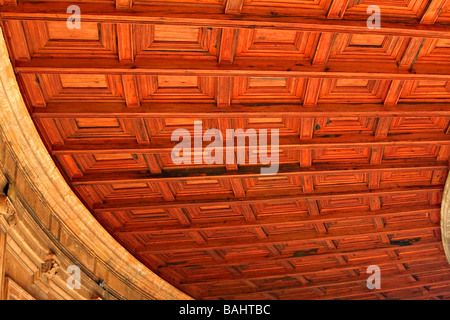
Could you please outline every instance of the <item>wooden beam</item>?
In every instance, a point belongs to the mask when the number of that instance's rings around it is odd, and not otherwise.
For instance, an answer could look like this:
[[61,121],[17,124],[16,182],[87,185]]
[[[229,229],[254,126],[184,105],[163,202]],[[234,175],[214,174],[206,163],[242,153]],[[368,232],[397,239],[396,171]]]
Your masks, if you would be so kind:
[[[154,174],[142,172],[128,172],[120,173],[107,171],[97,174],[91,174],[87,173],[82,176],[73,177],[70,183],[75,186],[84,185],[119,184],[148,183],[190,180],[191,181],[212,179],[213,180],[239,180],[243,178],[260,178],[260,166],[242,166],[233,171],[226,170],[226,168],[197,168],[185,169],[187,168],[165,170],[158,174]],[[295,164],[280,164],[277,175],[291,177],[302,176],[335,175],[343,174],[374,173],[383,173],[396,172],[401,173],[434,170],[448,170],[448,161],[438,161],[434,162],[421,162],[366,164],[354,165],[356,164],[316,165],[305,167],[301,167]]]
[[[217,125],[219,131],[227,133],[226,132],[227,129],[231,129],[233,127],[232,122],[232,118],[230,117],[228,118],[221,118],[217,120]],[[236,154],[235,152],[232,156],[233,160],[231,161],[226,161],[225,168],[228,171],[233,171],[238,170],[239,166],[238,167]],[[227,139],[231,139],[230,138],[229,136],[228,138],[226,134],[224,138],[225,144]]]
[[382,117],[384,118],[379,118],[378,121],[375,131],[374,135],[377,137],[386,137],[388,136],[391,124],[393,118],[391,117]]
[[210,240],[206,244],[196,245],[189,242],[165,243],[148,243],[136,248],[136,252],[140,254],[147,253],[182,252],[202,251],[206,250],[219,249],[226,247],[227,249],[254,246],[263,246],[268,244],[273,245],[282,244],[286,245],[293,244],[310,243],[311,241],[332,240],[344,239],[348,241],[354,238],[356,239],[360,238],[362,234],[369,236],[374,236],[394,234],[399,231],[409,230],[411,232],[431,231],[440,230],[439,224],[433,224],[428,221],[426,222],[413,222],[405,223],[400,226],[386,226],[381,230],[374,227],[355,228],[348,232],[342,233],[343,232],[328,231],[328,233],[308,232],[304,232],[300,234],[280,234],[272,235],[265,239],[255,239],[243,241],[242,239]]
[[162,166],[158,161],[155,156],[156,155],[145,154],[144,157],[149,169],[149,172],[152,174],[161,174],[162,172],[161,166],[162,168]]
[[[297,150],[308,149],[331,148],[364,147],[406,146],[440,145],[441,146],[450,144],[450,140],[446,134],[440,133],[416,133],[412,134],[399,134],[386,137],[347,135],[341,134],[336,137],[323,137],[319,136],[309,140],[301,140],[297,137],[279,137],[279,149],[284,150]],[[171,153],[173,148],[178,143],[166,139],[157,141],[156,137],[152,139],[154,142],[144,145],[136,144],[132,138],[120,142],[102,141],[87,144],[82,142],[68,142],[64,145],[54,145],[51,152],[53,155],[84,154],[132,153],[147,153],[151,154],[162,153]],[[247,150],[251,147],[246,146],[234,146],[235,151],[240,150]],[[209,142],[203,142],[202,150],[211,143]]]
[[[245,280],[251,281],[278,278],[285,276],[292,277],[303,276],[305,277],[313,275],[329,274],[334,271],[338,273],[358,269],[367,269],[367,263],[355,262],[351,262],[341,266],[332,267],[325,269],[319,270],[306,266],[299,270],[294,270],[279,274],[274,273],[270,271],[257,275],[246,275],[238,277],[231,277],[220,279],[229,283]],[[445,260],[441,257],[425,257],[401,258],[388,260],[384,258],[380,258],[381,254],[394,249],[390,248],[383,251],[379,250],[361,250],[368,254],[374,253],[373,263],[379,263],[379,266],[389,268],[394,264],[403,263],[412,263],[420,261],[427,262],[432,264],[445,265]],[[204,285],[217,283],[218,279],[202,279],[200,280],[189,281],[181,283],[184,285]],[[435,247],[431,247],[432,243],[425,245],[417,245],[417,248],[430,249],[436,249]],[[178,266],[169,266],[165,267],[161,267],[160,270],[174,269],[178,269]],[[331,259],[337,255],[328,255],[323,255],[324,259],[330,258]],[[281,262],[288,262],[285,260],[278,260]],[[303,260],[308,259],[308,257],[303,257]],[[364,273],[366,280],[368,276]],[[407,270],[399,270],[402,272]]]
[[[304,108],[298,105],[254,104],[249,107],[248,105],[233,104],[226,108],[218,109],[216,104],[206,104],[154,103],[142,102],[140,108],[128,109],[125,103],[115,102],[99,102],[78,103],[70,102],[48,102],[45,108],[34,108],[31,115],[33,119],[46,118],[153,118],[220,118],[227,119],[232,118],[277,117],[281,116],[286,117],[355,117],[400,117],[423,116],[437,116],[446,117],[450,116],[450,109],[446,103],[399,103],[395,106],[385,106],[381,104],[327,104],[319,103],[313,108]],[[227,95],[225,102],[229,100]]]
[[327,16],[328,19],[342,19],[349,3],[349,0],[333,0],[328,11]]
[[228,14],[240,14],[242,10],[244,4],[244,0],[227,0],[225,6],[225,13]]
[[310,80],[309,78],[307,85],[305,95],[303,102],[303,106],[306,107],[313,107],[317,106],[318,101],[321,87],[322,85],[323,79],[317,78],[311,78]]
[[[146,128],[145,123],[143,119],[130,119],[130,122],[132,129],[136,134],[136,140],[138,144],[148,144],[150,140],[150,135]],[[150,162],[149,169],[150,171],[155,169],[156,168],[150,166],[152,165]],[[134,105],[137,106],[139,105]]]
[[[31,58],[30,53],[27,42],[26,36],[20,20],[14,20],[3,23],[2,26],[5,37],[8,37],[11,53],[11,60],[15,59],[18,60],[30,60]],[[14,35],[11,35],[13,29],[14,31]]]
[[313,154],[312,150],[308,149],[303,149],[299,151],[299,161],[300,167],[304,168],[311,167],[312,165],[313,157],[312,152]]
[[[380,147],[376,148],[372,148],[371,153],[370,160],[370,164],[374,165],[382,163],[382,160],[384,152],[384,148]],[[445,159],[441,159],[439,160],[443,160]]]
[[[221,224],[207,223],[195,223],[175,225],[170,225],[162,227],[158,226],[150,226],[136,227],[132,219],[126,223],[123,227],[114,229],[113,234],[136,234],[159,233],[163,232],[168,234],[177,232],[200,231],[235,230],[249,228],[262,228],[274,226],[292,226],[313,223],[323,223],[348,220],[350,214],[352,218],[371,219],[380,219],[385,218],[424,214],[428,213],[430,214],[439,213],[440,209],[440,205],[418,205],[409,207],[395,208],[353,212],[347,211],[343,213],[331,213],[324,215],[310,215],[303,217],[299,217],[297,213],[293,214],[275,214],[271,216],[260,218],[256,220],[243,222],[225,222]],[[433,222],[438,224],[438,221]]]
[[384,100],[384,106],[386,106],[395,107],[397,104],[404,86],[404,81],[394,80],[393,79],[390,86],[387,94]]
[[[438,38],[450,39],[450,33],[447,26],[436,24],[428,25],[415,23],[414,21],[400,22],[384,19],[382,29],[368,29],[366,25],[367,14],[362,14],[363,19],[354,20],[306,18],[296,16],[256,14],[227,15],[219,8],[198,5],[192,6],[175,6],[153,5],[149,11],[149,5],[135,4],[132,11],[118,11],[108,4],[95,3],[77,3],[83,14],[83,21],[88,22],[133,23],[201,26],[207,27],[252,28],[262,28],[282,30],[293,30],[303,32],[325,32],[375,34],[396,36]],[[53,20],[66,21],[68,17],[65,13],[68,5],[63,2],[48,1],[32,2],[21,1],[17,6],[5,6],[0,14],[1,19]]]
[[138,107],[140,106],[140,102],[138,86],[136,77],[133,75],[122,75],[122,80],[124,92],[126,103],[128,107]]
[[178,208],[171,208],[173,209],[168,209],[167,211],[170,217],[172,217],[177,220],[180,225],[184,226],[188,226],[192,223],[191,222],[182,209]]
[[253,204],[258,202],[263,203],[289,203],[294,201],[328,199],[332,197],[336,199],[344,199],[360,197],[377,196],[392,194],[400,195],[409,194],[421,194],[425,193],[429,194],[443,191],[443,185],[434,185],[436,186],[418,187],[401,187],[385,189],[369,190],[346,190],[346,192],[328,192],[309,194],[290,195],[282,196],[273,196],[257,197],[242,199],[232,199],[196,200],[182,200],[169,202],[140,200],[141,201],[113,200],[95,204],[92,208],[94,212],[100,212],[120,210],[129,210],[146,208],[147,209],[156,208],[160,209],[165,208],[181,208],[205,206],[216,205],[242,205]]
[[122,63],[113,59],[61,59],[36,58],[26,61],[16,61],[15,71],[22,74],[28,73],[47,74],[119,74],[152,75],[219,76],[268,77],[335,78],[346,79],[363,78],[375,80],[389,79],[396,80],[448,80],[450,73],[449,67],[436,68],[432,65],[416,65],[414,70],[407,67],[398,67],[396,62],[382,63],[377,63],[361,61],[356,64],[352,62],[330,62],[326,65],[314,65],[282,60],[259,60],[244,58],[236,59],[233,64],[219,64],[215,61],[211,60],[204,61],[200,64],[194,60],[152,59],[141,59],[132,63]]
[[220,44],[220,48],[218,60],[219,64],[229,63],[233,63],[235,58],[237,41],[238,37],[238,29],[224,28],[222,30]]
[[133,36],[133,24],[126,24],[120,23],[116,25],[117,33],[117,47],[119,59],[120,62],[133,62],[135,57],[134,41]]
[[437,160],[450,160],[450,146],[442,146],[440,150],[438,155]]
[[[335,259],[336,256],[377,256],[382,256],[388,254],[390,260],[392,258],[392,263],[398,265],[404,265],[396,261],[399,257],[394,254],[389,254],[399,251],[399,246],[388,243],[384,244],[379,243],[374,246],[362,249],[339,249],[328,249],[325,251],[320,250],[315,253],[309,253],[305,249],[305,255],[295,256],[277,251],[279,254],[274,254],[269,257],[265,256],[256,258],[253,256],[248,257],[230,258],[225,257],[219,261],[206,261],[202,264],[205,268],[210,267],[219,267],[234,266],[238,264],[265,264],[268,262],[290,262],[294,264],[298,261],[307,262],[311,260],[311,265],[305,264],[302,270],[304,272],[325,272],[332,269],[318,270],[312,261],[317,261],[317,259],[330,260]],[[415,250],[422,251],[442,248],[442,243],[439,236],[432,240],[420,240],[402,251],[408,253],[408,250],[415,251]],[[199,265],[194,261],[183,261],[183,263],[177,264],[176,269],[182,269]],[[357,262],[348,262],[347,267],[352,269],[358,266]],[[173,269],[175,266],[166,265],[159,268],[161,271],[167,269]],[[267,250],[272,252],[276,246],[266,245]],[[332,240],[324,240],[324,241],[332,242]],[[421,257],[415,257],[412,259],[417,259]],[[383,258],[385,263],[387,258]],[[401,231],[397,234],[402,235]],[[271,275],[280,276],[272,273]],[[403,271],[407,269],[398,269]],[[264,277],[269,275],[260,275]],[[211,281],[206,279],[202,281]]]
[[234,196],[237,198],[245,198],[246,196],[246,192],[243,183],[242,179],[238,178],[231,178],[229,181],[233,190]]
[[425,12],[422,16],[420,20],[421,25],[422,24],[434,24],[441,13],[445,7],[449,4],[449,0],[431,0]]
[[312,139],[314,134],[314,128],[315,118],[313,117],[304,117],[300,119],[300,126],[299,135],[300,141],[304,140],[306,141]]
[[318,45],[317,46],[312,63],[314,64],[312,65],[327,65],[330,54],[337,35],[336,33],[327,33],[323,32],[325,33],[321,33]]
[[229,107],[231,104],[232,95],[233,81],[233,77],[217,77],[217,86],[216,93],[217,107],[221,108],[224,107]]
[[407,48],[401,59],[398,63],[399,67],[413,67],[414,64],[426,40],[426,38],[416,37],[409,39],[409,43]]

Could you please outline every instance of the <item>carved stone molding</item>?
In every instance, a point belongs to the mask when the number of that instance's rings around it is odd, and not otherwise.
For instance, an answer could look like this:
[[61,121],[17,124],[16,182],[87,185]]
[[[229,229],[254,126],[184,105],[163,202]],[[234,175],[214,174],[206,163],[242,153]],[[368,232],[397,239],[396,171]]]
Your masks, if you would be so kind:
[[7,196],[0,196],[0,214],[3,216],[9,227],[14,227],[17,223],[18,220],[16,211],[13,206],[11,202],[8,198]]
[[47,254],[44,261],[36,273],[34,277],[34,284],[36,285],[45,291],[48,290],[47,287],[52,279],[57,275],[60,270],[61,263],[54,254]]
[[51,279],[57,274],[60,269],[60,263],[56,256],[52,254],[48,254],[45,261],[41,266],[41,270],[40,268],[41,275],[45,276],[47,279]]
[[5,290],[4,299],[7,300],[35,300],[33,296],[32,296],[10,278],[6,277],[5,280]]

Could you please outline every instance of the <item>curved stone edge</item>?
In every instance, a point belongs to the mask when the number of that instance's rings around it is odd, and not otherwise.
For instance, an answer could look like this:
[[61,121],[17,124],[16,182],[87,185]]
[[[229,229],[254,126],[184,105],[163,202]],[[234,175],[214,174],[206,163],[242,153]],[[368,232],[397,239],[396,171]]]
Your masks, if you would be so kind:
[[143,293],[150,299],[161,299],[190,300],[191,298],[158,276],[140,262],[116,241],[99,223],[75,195],[62,176],[47,151],[34,125],[21,95],[11,63],[3,35],[3,31],[0,27],[0,128],[2,132],[2,137],[16,161],[17,168],[26,174],[28,183],[52,214],[79,243],[114,274],[121,278],[126,284]]
[[443,194],[441,206],[441,232],[442,242],[445,254],[449,263],[450,263],[450,175],[449,175],[446,182]]

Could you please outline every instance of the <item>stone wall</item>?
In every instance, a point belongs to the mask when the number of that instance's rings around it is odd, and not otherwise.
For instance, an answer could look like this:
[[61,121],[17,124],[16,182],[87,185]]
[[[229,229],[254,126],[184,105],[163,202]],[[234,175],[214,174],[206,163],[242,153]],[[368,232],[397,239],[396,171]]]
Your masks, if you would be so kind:
[[449,175],[446,183],[442,199],[441,208],[441,231],[443,247],[446,255],[447,260],[448,260],[450,264],[450,175]]
[[[20,93],[0,28],[0,285],[0,299],[191,299],[157,276],[131,255],[110,236],[93,217],[74,194],[57,169],[45,148],[33,124]],[[77,288],[73,279],[74,273],[69,266],[79,267],[81,287]]]

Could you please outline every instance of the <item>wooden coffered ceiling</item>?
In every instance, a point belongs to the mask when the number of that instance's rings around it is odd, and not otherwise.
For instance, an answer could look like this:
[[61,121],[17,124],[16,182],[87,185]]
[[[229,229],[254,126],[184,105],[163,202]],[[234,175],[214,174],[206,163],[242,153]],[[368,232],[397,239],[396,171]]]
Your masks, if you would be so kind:
[[[449,167],[450,143],[450,0],[414,0],[376,1],[354,0],[270,0],[75,1],[32,1],[0,0],[1,22],[21,91],[43,142],[70,186],[100,223],[137,258],[164,279],[196,299],[450,299],[450,269],[441,243],[440,205]],[[260,165],[175,165],[171,160],[171,133],[180,127],[192,132],[194,120],[202,121],[204,129],[280,129],[279,173],[274,176],[260,176]],[[382,279],[382,289],[368,290],[366,269],[371,265],[380,266]],[[81,8],[81,30],[66,28],[67,9],[73,3]],[[377,4],[381,10],[381,29],[368,29],[366,8]]]

